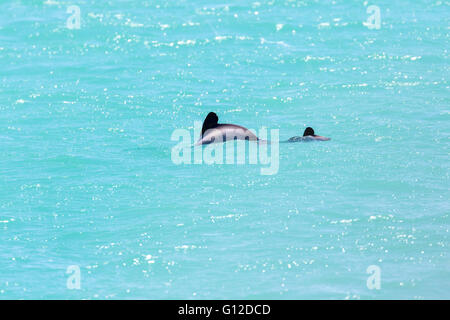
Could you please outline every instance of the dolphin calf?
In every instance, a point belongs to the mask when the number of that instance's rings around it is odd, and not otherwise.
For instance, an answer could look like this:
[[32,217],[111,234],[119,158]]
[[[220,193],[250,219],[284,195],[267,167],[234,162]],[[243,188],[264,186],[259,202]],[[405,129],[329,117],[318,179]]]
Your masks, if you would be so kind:
[[238,125],[230,124],[218,124],[218,116],[214,112],[210,112],[205,119],[203,123],[202,130],[200,138],[195,145],[200,145],[213,143],[224,142],[230,140],[238,140],[259,141],[259,142],[266,141],[260,139],[254,134],[246,128]]
[[309,127],[307,127],[304,132],[303,136],[295,136],[290,138],[287,142],[298,142],[317,141],[328,141],[332,139],[327,137],[316,135],[313,128]]

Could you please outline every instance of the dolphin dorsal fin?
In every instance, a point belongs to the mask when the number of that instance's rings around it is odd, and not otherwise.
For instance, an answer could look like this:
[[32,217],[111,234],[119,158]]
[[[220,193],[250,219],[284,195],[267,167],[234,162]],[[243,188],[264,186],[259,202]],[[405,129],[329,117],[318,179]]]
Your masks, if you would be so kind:
[[205,119],[203,123],[201,136],[203,137],[204,133],[208,130],[214,128],[218,125],[218,117],[214,112],[210,112]]

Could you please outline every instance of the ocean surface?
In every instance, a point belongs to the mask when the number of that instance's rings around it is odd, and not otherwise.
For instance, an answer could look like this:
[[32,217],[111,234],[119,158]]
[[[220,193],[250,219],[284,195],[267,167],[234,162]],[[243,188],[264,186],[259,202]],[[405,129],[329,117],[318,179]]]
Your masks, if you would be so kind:
[[[450,89],[450,3],[446,1],[337,0],[333,1],[198,1],[4,0],[0,6],[0,299],[415,299],[450,298],[449,213]],[[178,142],[170,139],[176,129],[190,130],[194,143],[194,122],[203,120],[210,110],[217,113],[221,122],[238,124],[252,129],[278,129],[282,142],[301,133],[309,125],[331,142],[279,143],[279,170],[274,175],[261,175],[262,164],[179,164],[173,162],[172,151]],[[367,11],[374,4],[380,11],[378,28]]]

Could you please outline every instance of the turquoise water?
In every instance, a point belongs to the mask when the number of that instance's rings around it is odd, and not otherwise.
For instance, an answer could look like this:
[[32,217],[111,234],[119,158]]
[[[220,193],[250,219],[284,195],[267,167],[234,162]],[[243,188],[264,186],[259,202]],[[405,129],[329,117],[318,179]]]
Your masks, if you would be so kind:
[[[450,10],[448,1],[224,1],[12,1],[0,3],[0,241],[0,299],[34,298],[79,299],[309,299],[393,299],[450,298],[449,217],[449,122],[450,118],[449,63],[449,32]],[[261,176],[260,165],[174,165],[170,154],[175,142],[170,139],[175,129],[192,129],[195,121],[202,121],[209,111],[215,111],[222,121],[252,128],[279,129],[281,141],[302,133],[306,126],[313,126],[317,133],[333,138],[330,142],[279,144],[279,173]],[[381,29],[364,27],[370,4],[381,8]],[[80,267],[80,289],[68,289],[66,269],[74,265]],[[381,288],[370,290],[366,283],[369,265],[379,266]],[[80,6],[80,29],[67,29],[68,6]]]

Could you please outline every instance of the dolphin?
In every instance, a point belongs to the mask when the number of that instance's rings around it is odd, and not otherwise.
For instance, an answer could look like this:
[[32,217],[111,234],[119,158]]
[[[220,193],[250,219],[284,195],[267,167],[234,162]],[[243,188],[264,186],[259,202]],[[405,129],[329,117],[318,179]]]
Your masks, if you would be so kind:
[[303,136],[302,137],[298,136],[291,137],[287,142],[298,142],[317,141],[328,141],[332,139],[327,137],[316,135],[313,128],[309,127],[307,127],[304,132]]
[[201,145],[213,143],[224,142],[230,140],[246,140],[250,141],[267,142],[260,139],[248,129],[244,127],[238,125],[230,124],[218,124],[218,116],[214,112],[210,112],[205,119],[203,123],[202,130],[200,138],[195,145]]

